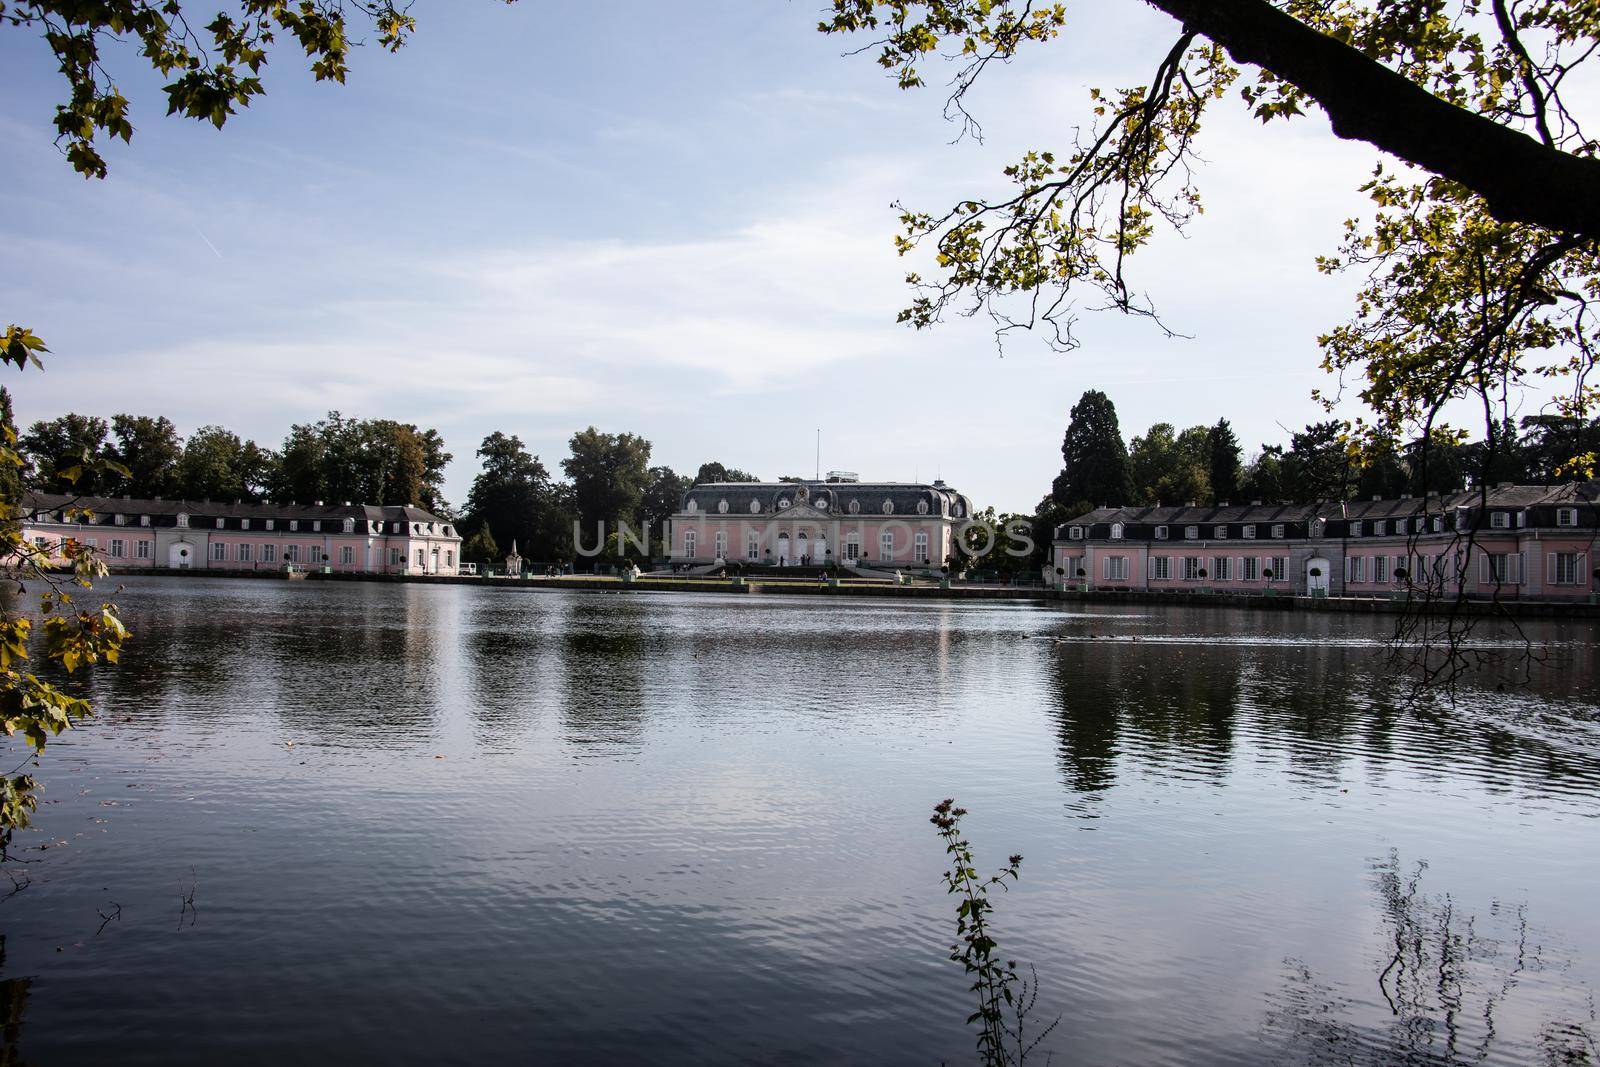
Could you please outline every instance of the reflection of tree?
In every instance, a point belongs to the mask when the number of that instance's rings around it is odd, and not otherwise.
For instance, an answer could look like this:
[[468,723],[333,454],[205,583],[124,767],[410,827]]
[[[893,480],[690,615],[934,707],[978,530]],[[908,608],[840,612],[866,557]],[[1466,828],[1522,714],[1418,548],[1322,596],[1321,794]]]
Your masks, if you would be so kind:
[[[1375,868],[1375,884],[1381,905],[1387,949],[1376,965],[1378,989],[1391,1017],[1381,1026],[1364,1026],[1351,1020],[1353,999],[1320,982],[1305,963],[1291,959],[1283,988],[1274,997],[1265,1028],[1266,1040],[1282,1047],[1274,1059],[1295,1064],[1432,1065],[1476,1064],[1494,1060],[1531,1061],[1535,1049],[1511,1028],[1518,1021],[1544,1014],[1533,1041],[1540,1057],[1549,1064],[1589,1064],[1597,1062],[1594,997],[1565,978],[1553,987],[1573,1002],[1565,1005],[1509,1003],[1518,990],[1541,973],[1566,971],[1567,963],[1546,959],[1545,949],[1532,935],[1524,907],[1494,906],[1486,920],[1460,911],[1452,897],[1423,895],[1420,885],[1426,862],[1405,872],[1393,853]],[[1531,995],[1547,994],[1553,985],[1546,983]]]
[[562,706],[563,739],[571,744],[632,747],[641,741],[645,701],[646,628],[649,620],[644,610],[634,605],[618,606],[613,600],[606,611],[577,610],[563,636],[563,666],[566,677],[566,697]]
[[[0,978],[0,1067],[24,1067],[25,1063],[19,1051],[19,1041],[23,1018],[26,1008],[31,978]],[[5,958],[5,936],[0,934],[0,973],[3,973]]]

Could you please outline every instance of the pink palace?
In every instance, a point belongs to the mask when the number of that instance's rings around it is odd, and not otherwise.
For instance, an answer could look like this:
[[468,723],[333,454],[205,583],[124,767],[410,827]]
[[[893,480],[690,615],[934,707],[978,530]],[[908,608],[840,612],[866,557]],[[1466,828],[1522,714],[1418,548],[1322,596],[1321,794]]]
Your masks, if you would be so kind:
[[940,567],[951,552],[957,531],[972,517],[971,500],[943,483],[864,483],[848,472],[830,472],[825,479],[756,483],[711,483],[696,485],[685,493],[678,512],[670,518],[671,557],[675,563],[706,564],[735,561],[790,566],[819,566],[832,562],[845,566]]
[[1568,601],[1588,600],[1600,586],[1596,540],[1600,533],[1600,481],[1549,486],[1506,485],[1450,495],[1310,505],[1100,507],[1056,528],[1051,581],[1069,588],[1112,590],[1251,592],[1277,590],[1296,595],[1388,596],[1419,588],[1437,595]]
[[[273,571],[295,566],[343,572],[418,575],[459,573],[461,539],[452,522],[418,507],[339,504],[288,505],[69,496],[29,493],[22,498],[24,538],[55,561],[64,562],[63,544],[71,540],[95,550],[113,571],[211,570],[216,571]],[[93,513],[92,521],[74,521],[69,511],[85,507]]]

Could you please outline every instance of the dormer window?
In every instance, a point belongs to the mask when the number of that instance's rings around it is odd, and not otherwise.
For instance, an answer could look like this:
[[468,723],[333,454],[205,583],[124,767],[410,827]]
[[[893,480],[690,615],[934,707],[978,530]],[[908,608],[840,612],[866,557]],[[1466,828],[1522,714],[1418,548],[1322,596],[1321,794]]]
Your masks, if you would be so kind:
[[225,525],[225,520],[222,518],[217,518],[215,521],[215,529],[223,529]]
[[126,524],[126,517],[122,514],[114,514],[113,519],[114,525],[121,526]]
[[187,528],[189,525],[189,516],[184,513],[178,513],[175,520],[175,525],[180,528]]
[[1084,536],[1084,531],[1082,526],[1078,525],[1070,526],[1068,533],[1069,539],[1076,540],[1082,540]]
[[289,531],[294,532],[298,531],[298,520],[292,519],[289,522],[288,527]]
[[[694,513],[699,509],[696,501],[691,498],[686,504],[685,511],[689,513]],[[780,506],[785,506],[780,502]]]
[[882,509],[884,515],[893,514],[894,510],[894,505],[892,501],[887,500],[883,502]]
[[718,501],[718,510],[719,514],[726,514],[729,509],[729,504],[725,498]]
[[1490,526],[1494,529],[1506,529],[1510,527],[1510,516],[1508,512],[1491,512],[1490,521]]
[[1169,533],[1168,527],[1164,525],[1154,527],[1154,538],[1158,540],[1164,540],[1168,539]]
[[355,530],[355,524],[354,519],[347,518],[343,520],[342,527],[344,533],[353,533]]
[[313,520],[312,524],[312,528],[313,532],[321,532],[321,520]]
[[753,514],[760,513],[762,507],[759,500],[752,500],[749,507],[749,511]]
[[1349,530],[1349,535],[1353,537],[1359,537],[1363,535],[1363,522],[1358,520],[1350,523]]
[[1124,525],[1121,523],[1112,523],[1110,530],[1110,535],[1111,539],[1118,540],[1122,539],[1124,534]]
[[[926,515],[929,511],[929,503],[925,500],[919,500],[917,506],[918,515]],[[959,517],[959,508],[956,512],[956,517]]]
[[1437,533],[1441,532],[1442,528],[1442,516],[1433,516],[1431,525],[1432,527],[1432,532]]
[[1275,539],[1281,539],[1285,537],[1286,528],[1284,524],[1274,524],[1271,528],[1271,537]]
[[268,519],[264,520],[264,528],[269,531],[274,530],[275,526],[275,519]]
[[140,516],[140,525],[146,527],[151,526],[151,516],[146,514]]
[[858,499],[852,499],[848,505],[848,510],[850,514],[859,514],[860,510],[860,504]]
[[454,536],[453,528],[448,524],[443,527],[443,535],[449,537]]
[[1242,530],[1242,536],[1246,539],[1255,539],[1256,535],[1256,529],[1255,525],[1245,525]]
[[241,530],[250,530],[250,520],[247,518],[241,520]]
[[1214,527],[1214,539],[1226,539],[1228,534],[1228,529],[1226,525],[1218,525]]
[[1196,540],[1199,536],[1199,530],[1198,526],[1185,526],[1185,538],[1189,540]]
[[1577,509],[1569,507],[1557,508],[1556,517],[1556,525],[1559,527],[1577,527]]

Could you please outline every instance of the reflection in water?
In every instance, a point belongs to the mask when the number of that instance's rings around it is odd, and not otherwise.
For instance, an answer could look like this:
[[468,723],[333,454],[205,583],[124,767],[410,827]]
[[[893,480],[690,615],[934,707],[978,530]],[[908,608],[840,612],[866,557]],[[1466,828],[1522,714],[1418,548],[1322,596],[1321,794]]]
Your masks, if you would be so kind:
[[0,933],[0,1067],[24,1067],[25,1061],[20,1054],[19,1043],[26,1008],[30,982],[29,978],[17,978],[7,975],[5,969],[5,936]]
[[1275,996],[1263,1037],[1283,1062],[1308,1065],[1450,1065],[1524,1061],[1526,1050],[1500,1048],[1501,1026],[1507,1017],[1527,1016],[1529,999],[1537,1017],[1537,1046],[1545,1063],[1573,1065],[1599,1062],[1594,994],[1570,976],[1570,964],[1530,926],[1525,906],[1495,903],[1485,917],[1466,912],[1448,895],[1431,897],[1420,890],[1426,862],[1404,871],[1396,853],[1373,871],[1389,953],[1381,959],[1375,984],[1389,1015],[1384,1023],[1367,1025],[1354,1019],[1356,999],[1319,980],[1303,960],[1289,960],[1283,988]]
[[[10,1051],[25,999],[29,1058],[49,1064],[275,1062],[313,1048],[328,1062],[859,1063],[956,1061],[968,1051],[966,983],[946,969],[947,917],[925,811],[945,795],[971,798],[974,837],[1027,855],[1027,875],[1003,905],[1004,944],[1039,966],[1042,1013],[1066,1012],[1046,1051],[1057,1064],[1225,1065],[1275,1062],[1341,1043],[1347,1060],[1474,1053],[1482,1044],[1491,936],[1515,984],[1494,999],[1490,1063],[1533,1060],[1595,1030],[1568,993],[1600,984],[1600,939],[1589,898],[1600,877],[1600,727],[1592,691],[1597,645],[1587,628],[1543,626],[1567,667],[1516,693],[1467,686],[1457,707],[1405,708],[1383,666],[1387,620],[1194,609],[1064,611],[1027,606],[740,596],[604,595],[490,587],[134,579],[120,600],[136,635],[120,668],[89,678],[102,716],[51,744],[37,829],[25,837],[30,888],[1,903]],[[1439,906],[1398,881],[1380,934],[1364,879],[1370,855],[1426,855],[1455,895],[1451,940],[1431,943]],[[1508,966],[1519,917],[1493,900],[1521,900],[1571,947],[1557,967],[1547,946]],[[1375,984],[1397,929],[1414,929],[1424,944],[1384,979],[1398,1016]],[[175,931],[182,889],[198,884],[204,919]],[[1447,942],[1456,982],[1420,1003]],[[124,910],[95,936],[111,901]],[[1283,959],[1306,960],[1285,984]]]

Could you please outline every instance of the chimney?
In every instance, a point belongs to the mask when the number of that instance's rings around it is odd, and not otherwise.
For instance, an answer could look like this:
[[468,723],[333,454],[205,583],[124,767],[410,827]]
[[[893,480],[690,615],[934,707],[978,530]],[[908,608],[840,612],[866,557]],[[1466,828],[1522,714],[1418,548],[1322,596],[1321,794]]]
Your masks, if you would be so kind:
[[1263,505],[1263,500],[1257,499],[1252,501],[1252,506],[1259,507]]
[[1378,501],[1382,499],[1381,494],[1374,494],[1370,497],[1372,501]]

